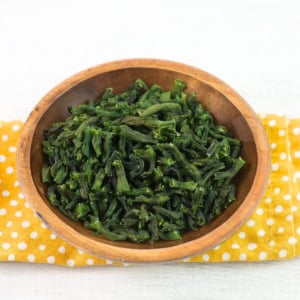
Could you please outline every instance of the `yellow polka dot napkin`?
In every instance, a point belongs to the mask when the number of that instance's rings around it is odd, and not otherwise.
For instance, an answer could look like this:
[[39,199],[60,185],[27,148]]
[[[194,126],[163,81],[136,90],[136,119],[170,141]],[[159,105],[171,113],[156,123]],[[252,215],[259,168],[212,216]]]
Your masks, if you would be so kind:
[[[260,117],[266,130],[270,142],[272,165],[272,171],[267,189],[258,207],[246,224],[237,232],[224,242],[213,249],[194,257],[183,260],[189,262],[253,261],[257,261],[294,258],[300,254],[300,146],[300,119],[289,119],[284,116],[260,114]],[[18,261],[55,264],[69,266],[104,265],[108,264],[119,265],[123,264],[92,256],[77,249],[63,241],[43,225],[33,212],[25,200],[18,184],[16,170],[16,150],[19,134],[23,123],[19,121],[0,122],[0,261]]]

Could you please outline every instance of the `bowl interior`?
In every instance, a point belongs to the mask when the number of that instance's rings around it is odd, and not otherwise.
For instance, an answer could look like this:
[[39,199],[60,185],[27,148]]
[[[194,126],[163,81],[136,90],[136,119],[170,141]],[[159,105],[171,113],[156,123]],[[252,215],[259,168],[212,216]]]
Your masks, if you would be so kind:
[[[30,167],[33,180],[37,190],[41,198],[52,212],[58,216],[66,225],[71,227],[84,236],[90,239],[111,245],[115,245],[119,247],[142,249],[169,247],[187,242],[198,238],[205,235],[225,222],[233,215],[240,206],[251,188],[255,176],[257,165],[257,151],[254,139],[248,124],[245,119],[235,105],[222,94],[204,82],[202,82],[189,75],[175,71],[152,68],[135,67],[131,68],[121,69],[99,74],[80,82],[58,96],[54,100],[42,116],[38,123],[34,133],[30,151]],[[153,245],[145,244],[136,244],[128,242],[115,242],[109,241],[100,236],[96,236],[80,224],[72,221],[65,216],[57,209],[51,206],[46,197],[46,187],[41,181],[40,173],[43,162],[43,157],[41,148],[43,137],[43,131],[55,122],[65,120],[69,114],[68,107],[76,105],[85,102],[90,99],[97,99],[104,91],[108,87],[112,87],[115,92],[122,92],[126,87],[138,78],[140,78],[150,85],[156,83],[160,84],[164,89],[170,89],[175,78],[179,78],[185,80],[188,86],[186,92],[197,92],[197,100],[199,100],[204,108],[211,112],[217,123],[226,126],[233,134],[237,138],[241,140],[243,144],[241,155],[246,160],[246,164],[235,180],[237,187],[237,201],[228,207],[223,214],[216,218],[209,224],[196,231],[192,231],[184,234],[182,241],[159,241]]]

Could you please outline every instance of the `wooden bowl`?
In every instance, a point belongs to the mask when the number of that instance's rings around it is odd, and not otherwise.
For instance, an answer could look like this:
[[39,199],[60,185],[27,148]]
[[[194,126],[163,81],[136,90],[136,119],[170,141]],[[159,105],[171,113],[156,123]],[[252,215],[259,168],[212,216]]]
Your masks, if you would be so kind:
[[[170,261],[192,256],[216,246],[236,231],[250,216],[259,202],[265,190],[269,175],[270,163],[268,142],[263,128],[257,116],[247,103],[229,86],[215,77],[199,69],[179,63],[155,59],[130,59],[102,64],[83,71],[73,76],[61,83],[49,92],[35,107],[28,118],[23,128],[17,153],[18,176],[23,193],[35,212],[49,228],[66,241],[83,250],[94,255],[120,261],[141,262],[153,262]],[[127,86],[139,77],[149,85],[157,83],[166,89],[170,89],[175,78],[180,78],[187,82],[187,92],[196,92],[204,108],[211,112],[218,123],[227,127],[243,143],[241,156],[246,160],[245,166],[236,178],[237,192],[237,201],[228,207],[223,214],[217,217],[209,224],[196,231],[187,232],[180,241],[160,241],[152,245],[110,241],[101,236],[97,236],[77,222],[73,222],[65,216],[57,209],[51,206],[46,197],[46,186],[42,184],[40,174],[43,161],[42,149],[43,131],[55,122],[62,121],[69,115],[68,107],[82,103],[100,96],[107,87],[113,87],[115,92],[122,92]]]

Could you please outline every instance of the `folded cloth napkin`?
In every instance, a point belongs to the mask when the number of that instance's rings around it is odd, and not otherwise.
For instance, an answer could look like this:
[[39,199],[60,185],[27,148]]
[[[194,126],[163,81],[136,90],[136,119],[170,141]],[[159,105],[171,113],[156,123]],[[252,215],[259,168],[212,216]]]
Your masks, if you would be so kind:
[[[234,234],[224,242],[213,249],[194,257],[183,260],[189,262],[253,261],[257,261],[281,259],[290,259],[300,255],[300,195],[299,191],[300,181],[300,119],[289,119],[282,115],[265,115],[261,114],[260,117],[268,135],[271,149],[272,169],[267,189],[258,207],[249,220]],[[109,264],[120,265],[124,264],[94,257],[79,250],[63,241],[48,229],[41,222],[35,215],[24,198],[17,180],[15,155],[20,130],[23,123],[19,121],[0,122],[0,250],[0,261],[17,261],[55,264],[67,266],[104,265]]]

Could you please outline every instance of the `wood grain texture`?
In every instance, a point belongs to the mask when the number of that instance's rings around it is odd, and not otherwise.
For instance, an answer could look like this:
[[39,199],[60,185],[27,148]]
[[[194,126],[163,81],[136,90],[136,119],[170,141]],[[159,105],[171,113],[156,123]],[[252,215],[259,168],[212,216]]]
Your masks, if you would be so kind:
[[[34,210],[47,226],[65,240],[79,248],[98,256],[120,261],[151,262],[170,261],[194,255],[215,246],[235,232],[249,217],[259,202],[268,180],[270,166],[268,145],[264,130],[256,115],[249,105],[229,86],[209,73],[190,66],[165,60],[151,59],[131,59],[102,64],[83,71],[64,81],[49,92],[35,107],[25,123],[21,136],[17,154],[18,177],[25,196]],[[227,127],[243,143],[242,156],[246,161],[246,165],[236,180],[237,190],[237,201],[227,208],[223,214],[216,218],[209,224],[196,231],[186,233],[181,241],[160,241],[153,245],[124,242],[111,242],[100,236],[96,237],[87,229],[78,223],[72,221],[50,205],[47,199],[45,186],[41,183],[40,174],[43,158],[41,148],[44,130],[56,122],[64,120],[68,115],[68,107],[99,97],[107,87],[112,87],[116,93],[123,90],[137,78],[141,78],[149,85],[157,83],[166,89],[170,89],[175,78],[181,78],[187,82],[187,92],[196,92],[198,100],[202,103],[203,107],[211,112],[218,123]]]
[[[300,106],[296,105],[300,96],[299,61],[300,45],[300,21],[299,14],[300,2],[296,0],[286,1],[236,0],[224,1],[174,0],[171,4],[167,1],[152,0],[147,6],[136,0],[124,1],[92,1],[71,1],[2,0],[0,12],[1,27],[0,46],[1,118],[5,120],[25,119],[38,99],[50,88],[63,78],[87,66],[114,59],[135,56],[157,56],[185,62],[209,70],[234,86],[257,112],[283,113],[300,117]],[[0,295],[2,300],[29,299],[132,299],[221,299],[225,300],[240,299],[300,299],[300,258],[291,261],[259,263],[162,264],[123,268],[108,267],[65,268],[48,265],[35,265],[27,263],[2,263],[0,267]],[[119,19],[112,22],[112,16]]]

